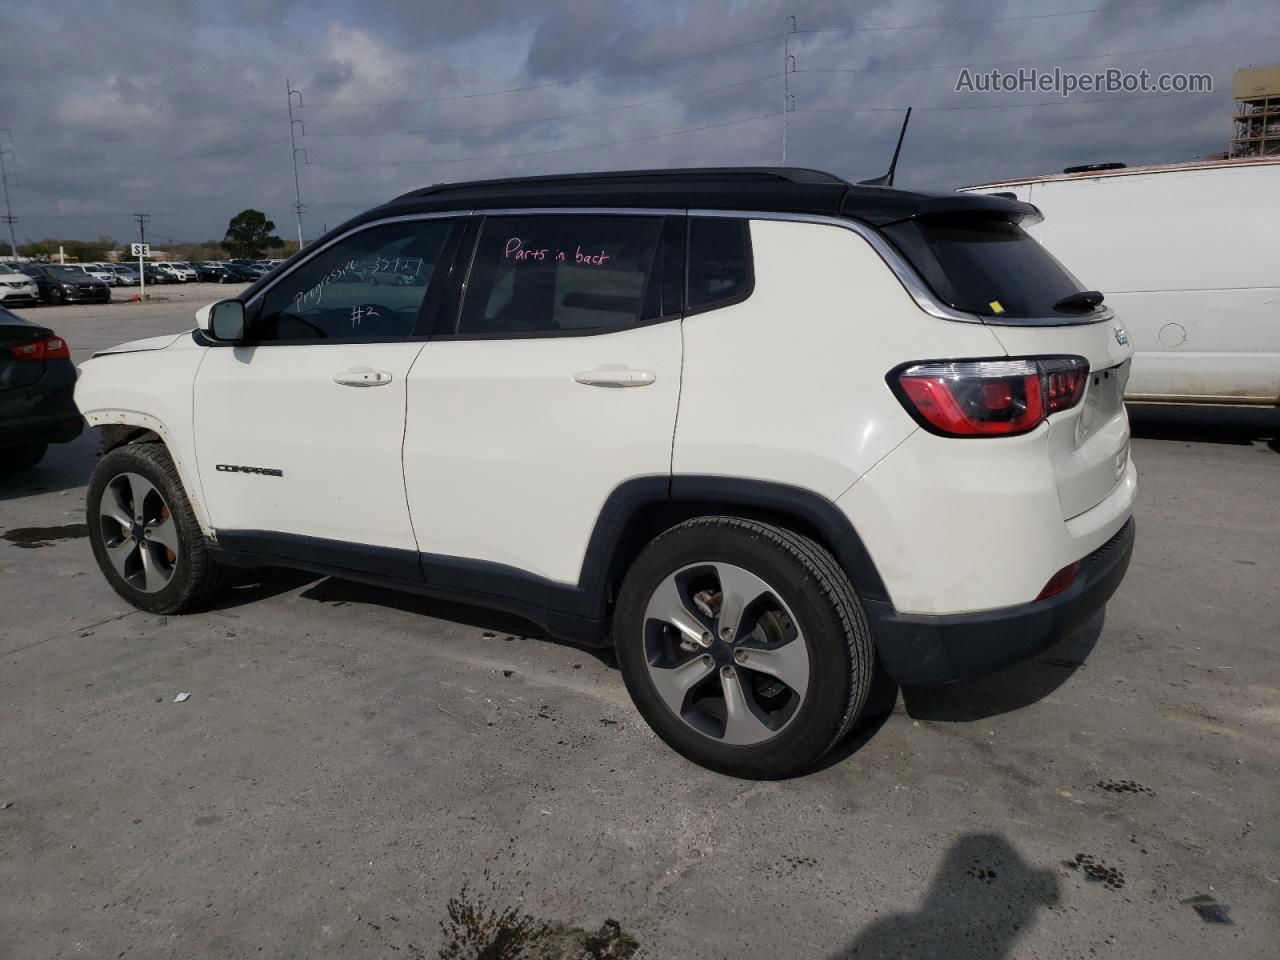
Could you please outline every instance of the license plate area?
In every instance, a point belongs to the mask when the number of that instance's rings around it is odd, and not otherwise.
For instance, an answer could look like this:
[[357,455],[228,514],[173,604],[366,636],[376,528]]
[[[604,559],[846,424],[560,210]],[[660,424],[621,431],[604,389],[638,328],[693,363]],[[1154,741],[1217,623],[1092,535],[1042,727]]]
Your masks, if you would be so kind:
[[1076,446],[1079,446],[1115,417],[1123,407],[1123,397],[1130,369],[1130,361],[1126,360],[1120,364],[1103,370],[1091,371],[1082,411],[1077,424]]

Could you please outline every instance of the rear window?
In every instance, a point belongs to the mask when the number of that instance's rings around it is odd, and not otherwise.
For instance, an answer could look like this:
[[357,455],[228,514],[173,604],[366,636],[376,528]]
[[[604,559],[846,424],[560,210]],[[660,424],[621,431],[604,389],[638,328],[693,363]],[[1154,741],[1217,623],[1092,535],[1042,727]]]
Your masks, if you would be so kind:
[[690,312],[706,310],[739,302],[751,294],[754,282],[748,222],[744,219],[689,217],[687,303]]
[[1005,319],[1062,317],[1065,322],[1088,315],[1089,309],[1057,310],[1054,304],[1083,288],[1048,251],[1015,223],[999,219],[958,218],[920,218],[888,225],[882,230],[922,276],[939,298],[958,310]]
[[663,262],[659,254],[665,218],[658,216],[553,214],[486,217],[480,230],[458,331],[462,335],[530,336],[540,334],[570,334],[621,329],[662,316]]

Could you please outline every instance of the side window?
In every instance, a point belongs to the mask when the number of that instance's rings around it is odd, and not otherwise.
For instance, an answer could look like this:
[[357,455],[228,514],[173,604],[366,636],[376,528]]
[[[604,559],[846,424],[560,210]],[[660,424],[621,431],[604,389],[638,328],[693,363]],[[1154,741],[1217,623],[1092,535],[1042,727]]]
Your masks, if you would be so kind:
[[252,328],[252,338],[260,342],[335,339],[377,339],[418,334],[419,311],[458,221],[450,219],[409,220],[362,230],[338,242],[296,268],[266,291]]
[[689,217],[687,304],[689,311],[709,309],[741,301],[751,294],[754,284],[748,221],[739,218]]
[[486,217],[481,226],[458,328],[458,334],[524,336],[551,333],[598,332],[623,328],[664,315],[660,241],[665,220],[663,216],[572,214]]

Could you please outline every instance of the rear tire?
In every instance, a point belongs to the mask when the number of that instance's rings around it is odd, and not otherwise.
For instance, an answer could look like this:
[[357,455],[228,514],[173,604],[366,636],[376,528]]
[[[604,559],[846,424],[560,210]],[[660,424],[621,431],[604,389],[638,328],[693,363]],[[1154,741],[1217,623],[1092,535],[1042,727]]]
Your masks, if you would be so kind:
[[659,737],[692,762],[728,775],[756,779],[792,777],[813,765],[849,732],[864,707],[876,667],[870,630],[852,585],[831,554],[813,540],[773,524],[729,517],[700,517],[685,522],[656,537],[641,553],[624,578],[613,620],[614,640],[623,677],[640,713]]
[[47,451],[48,445],[44,443],[29,443],[0,450],[0,473],[15,473],[24,471],[34,468],[43,458]]
[[213,560],[168,451],[159,443],[136,443],[114,449],[102,457],[90,478],[87,507],[89,534],[94,555],[106,579],[119,595],[136,607],[157,614],[183,613],[197,608],[217,594],[227,582],[228,570]]

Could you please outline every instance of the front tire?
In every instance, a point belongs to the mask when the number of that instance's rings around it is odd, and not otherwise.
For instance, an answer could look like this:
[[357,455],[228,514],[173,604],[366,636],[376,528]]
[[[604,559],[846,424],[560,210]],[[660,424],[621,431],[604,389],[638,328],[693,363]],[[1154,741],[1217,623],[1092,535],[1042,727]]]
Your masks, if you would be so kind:
[[640,713],[659,737],[689,760],[721,773],[751,779],[776,779],[795,775],[812,766],[851,729],[864,707],[876,664],[870,630],[852,586],[832,555],[814,540],[773,524],[729,517],[700,517],[685,522],[656,537],[639,555],[623,581],[612,625],[622,675]]
[[87,508],[89,533],[94,556],[106,579],[119,595],[136,607],[157,614],[183,613],[196,608],[213,597],[226,582],[226,569],[213,560],[168,451],[159,443],[140,443],[118,447],[101,458],[90,479]]

